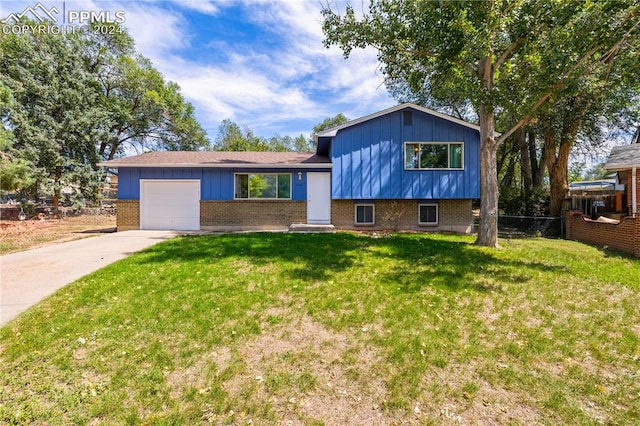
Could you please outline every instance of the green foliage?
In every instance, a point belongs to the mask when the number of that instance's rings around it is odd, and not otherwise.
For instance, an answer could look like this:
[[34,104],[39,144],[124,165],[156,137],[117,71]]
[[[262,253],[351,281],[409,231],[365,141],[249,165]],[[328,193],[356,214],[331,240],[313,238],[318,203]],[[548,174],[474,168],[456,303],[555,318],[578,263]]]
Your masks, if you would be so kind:
[[501,214],[520,216],[548,216],[549,193],[547,188],[536,188],[529,192],[525,192],[515,187],[510,186],[502,189],[500,193],[499,205]]
[[340,113],[333,117],[329,117],[325,118],[322,122],[313,127],[312,133],[315,134],[327,129],[338,126],[345,123],[349,121],[349,120],[344,114]]
[[584,180],[598,180],[607,178],[612,173],[604,168],[606,162],[602,162],[592,166],[592,167],[586,170],[584,174]]
[[28,35],[4,35],[0,41],[0,75],[5,85],[11,89],[14,102],[9,106],[6,121],[12,131],[14,139],[12,149],[23,159],[30,163],[35,181],[34,191],[51,182],[54,197],[59,197],[63,178],[65,162],[72,161],[84,164],[94,164],[98,159],[95,147],[95,140],[100,138],[102,131],[98,124],[107,116],[98,104],[98,94],[95,90],[92,77],[85,69],[78,42],[72,38],[66,39],[59,35],[42,34]]
[[12,192],[28,187],[34,183],[31,173],[31,164],[26,160],[19,158],[15,159],[11,158],[0,158],[0,189],[5,191]]
[[[132,39],[124,29],[106,33],[88,31],[60,34],[0,34],[0,116],[5,126],[0,133],[0,152],[10,151],[22,161],[10,170],[14,175],[28,163],[31,167],[31,192],[52,191],[55,205],[63,189],[74,188],[73,194],[81,199],[95,199],[98,175],[96,162],[123,154],[125,147],[168,150],[195,150],[210,146],[205,133],[195,119],[193,106],[184,100],[177,84],[166,81],[148,60],[135,52]],[[28,181],[14,179],[11,186]],[[105,25],[94,21],[93,26]]]
[[586,163],[577,161],[570,164],[568,172],[569,183],[573,182],[582,181],[584,178],[585,169]]
[[334,117],[326,118],[324,121],[313,127],[311,138],[306,138],[301,134],[296,137],[275,135],[269,138],[257,137],[247,125],[242,128],[230,119],[223,120],[219,126],[217,135],[214,142],[213,149],[220,151],[261,151],[284,152],[294,151],[295,152],[311,152],[315,151],[315,142],[312,136],[321,131],[347,122],[349,120],[342,114],[338,114]]
[[271,151],[275,150],[273,145],[269,145],[265,139],[255,136],[249,128],[245,126],[244,131],[235,123],[229,119],[225,119],[220,125],[218,130],[218,134],[214,142],[214,149],[220,151]]

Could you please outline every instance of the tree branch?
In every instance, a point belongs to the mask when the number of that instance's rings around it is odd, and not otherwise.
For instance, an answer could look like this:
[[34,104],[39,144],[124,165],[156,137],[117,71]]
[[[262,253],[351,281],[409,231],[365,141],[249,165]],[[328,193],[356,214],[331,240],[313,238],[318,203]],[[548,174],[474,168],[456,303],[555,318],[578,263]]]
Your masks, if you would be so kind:
[[[553,94],[559,89],[565,85],[568,77],[575,72],[594,54],[603,46],[598,44],[583,55],[567,72],[560,76],[558,80],[547,92],[543,94],[533,106],[528,114],[527,114],[510,129],[499,137],[497,141],[498,145],[502,143],[510,136],[521,127],[526,124],[532,119],[534,114],[549,98]],[[601,55],[599,59],[595,63],[600,62],[616,51],[618,43]],[[624,38],[628,37],[629,32],[623,37]]]
[[506,61],[511,54],[521,45],[524,40],[524,38],[519,38],[508,47],[498,59],[495,63],[494,66],[494,71],[498,71],[501,67]]

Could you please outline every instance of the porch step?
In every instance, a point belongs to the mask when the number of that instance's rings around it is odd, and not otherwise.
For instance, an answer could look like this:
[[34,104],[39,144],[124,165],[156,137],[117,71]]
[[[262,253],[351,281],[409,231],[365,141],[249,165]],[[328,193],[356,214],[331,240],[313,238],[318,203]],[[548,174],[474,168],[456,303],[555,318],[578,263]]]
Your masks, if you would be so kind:
[[335,233],[336,231],[334,226],[330,224],[291,224],[289,228],[289,232],[296,233]]

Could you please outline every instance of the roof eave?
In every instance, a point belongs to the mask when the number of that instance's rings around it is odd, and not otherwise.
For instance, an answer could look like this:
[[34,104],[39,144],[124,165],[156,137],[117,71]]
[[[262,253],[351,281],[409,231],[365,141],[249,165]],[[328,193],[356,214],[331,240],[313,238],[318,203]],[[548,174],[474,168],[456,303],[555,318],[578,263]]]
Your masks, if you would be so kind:
[[[411,103],[404,103],[386,109],[348,122],[320,132],[314,135],[314,138],[317,142],[317,137],[334,137],[337,135],[338,131],[367,121],[401,110],[407,108],[411,108],[424,113],[436,116],[437,117],[463,126],[480,132],[480,126],[473,124],[449,115],[438,112],[434,110]],[[501,134],[495,131],[494,135],[498,136]]]
[[618,165],[613,165],[611,166],[605,165],[605,169],[609,171],[617,172],[630,170],[634,168],[640,168],[640,163],[636,163],[638,164]]
[[201,168],[268,168],[291,169],[320,169],[332,168],[332,163],[313,163],[307,164],[303,163],[289,164],[267,164],[245,163],[119,163],[102,162],[97,164],[98,167],[115,168]]

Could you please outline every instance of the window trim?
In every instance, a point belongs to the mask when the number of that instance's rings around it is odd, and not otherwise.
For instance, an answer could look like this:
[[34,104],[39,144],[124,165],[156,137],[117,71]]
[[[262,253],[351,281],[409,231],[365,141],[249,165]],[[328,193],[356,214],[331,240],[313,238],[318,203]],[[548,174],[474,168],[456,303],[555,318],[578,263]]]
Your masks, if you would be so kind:
[[[418,170],[453,171],[460,171],[465,170],[465,146],[464,142],[460,141],[443,142],[439,141],[427,142],[411,141],[404,142],[403,162],[404,170],[414,171]],[[411,168],[407,167],[407,158],[406,153],[408,144],[429,145],[447,145],[447,168],[419,168],[419,158],[418,161],[418,167]],[[451,145],[461,145],[461,167],[457,168],[451,167]]]
[[[376,220],[375,211],[375,204],[373,203],[356,203],[354,206],[354,224],[357,226],[371,226],[375,225],[375,218]],[[358,207],[371,207],[372,209],[372,222],[358,222]]]
[[[438,226],[439,224],[439,207],[438,203],[419,203],[418,206],[418,224],[422,226]],[[435,222],[421,222],[420,219],[420,209],[423,207],[432,207],[430,206],[435,207],[436,218]]]
[[[254,201],[259,200],[266,201],[275,201],[282,200],[284,201],[293,199],[293,182],[292,173],[268,172],[235,172],[233,180],[234,190],[234,200],[239,200],[244,201],[249,200]],[[274,198],[251,198],[250,193],[249,187],[247,191],[248,197],[245,198],[236,196],[240,193],[239,192],[237,186],[237,179],[238,175],[244,175],[248,176],[255,175],[276,175],[276,186],[278,183],[278,177],[281,175],[285,175],[289,177],[289,198],[283,198],[277,197],[278,192],[276,187],[276,197]],[[247,182],[251,181],[247,178]]]

